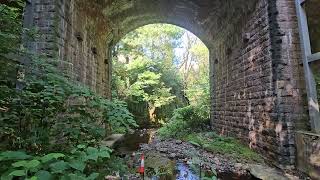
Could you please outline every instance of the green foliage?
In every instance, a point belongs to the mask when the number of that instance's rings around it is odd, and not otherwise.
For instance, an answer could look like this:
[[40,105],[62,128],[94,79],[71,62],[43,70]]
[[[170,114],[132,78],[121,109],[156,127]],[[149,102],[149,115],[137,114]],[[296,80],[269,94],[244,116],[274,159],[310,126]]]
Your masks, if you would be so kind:
[[[36,34],[30,30],[22,29],[22,11],[25,0],[7,1],[7,5],[0,3],[0,63],[1,67],[0,76],[0,167],[1,179],[42,179],[46,180],[53,179],[101,179],[116,168],[110,161],[116,160],[111,157],[111,149],[97,146],[107,133],[121,129],[125,131],[131,127],[137,127],[132,115],[128,110],[124,102],[116,100],[111,101],[99,96],[84,86],[79,85],[75,82],[62,71],[60,60],[38,57],[28,53],[21,44],[21,38],[33,38]],[[21,59],[27,60],[28,65],[21,63]],[[82,144],[75,148],[75,144]],[[118,164],[124,163],[118,160]]]
[[[7,110],[0,112],[0,137],[4,139],[8,146],[7,148],[20,148],[36,150],[48,149],[57,150],[62,150],[74,144],[80,144],[84,143],[93,145],[105,136],[105,130],[103,124],[108,124],[115,129],[123,127],[127,128],[137,126],[132,116],[126,108],[125,103],[117,100],[111,101],[97,95],[85,87],[77,85],[69,79],[63,76],[54,64],[53,60],[48,61],[43,59],[35,59],[32,63],[32,68],[27,74],[25,88],[21,91],[17,91],[3,84],[0,89],[1,97],[0,106]],[[59,144],[62,146],[51,146],[51,144]]]
[[[24,30],[21,25],[23,5],[25,1],[17,1],[7,2],[11,5],[0,4],[1,13],[0,22],[1,31],[0,36],[0,62],[1,66],[0,77],[0,138],[1,142],[0,147],[1,150],[12,150],[23,149],[34,153],[56,151],[68,152],[75,144],[85,144],[94,146],[104,137],[106,133],[113,133],[104,127],[111,127],[110,129],[116,130],[120,128],[126,130],[130,127],[136,127],[136,124],[131,113],[127,109],[125,103],[117,100],[111,101],[104,98],[96,94],[84,86],[79,85],[70,78],[67,74],[62,71],[61,65],[61,61],[53,58],[38,57],[28,53],[21,44],[21,37],[29,38],[28,30]],[[27,60],[27,64],[19,63],[22,58]],[[17,79],[16,69],[19,69],[19,75]],[[15,88],[18,84],[21,88]]]
[[[113,84],[114,94],[128,102],[129,105],[134,104],[135,107],[128,107],[138,116],[144,118],[148,116],[150,120],[163,124],[173,115],[173,110],[190,104],[194,106],[199,106],[199,110],[208,113],[204,116],[209,116],[209,72],[208,49],[197,37],[183,29],[176,26],[164,24],[154,24],[139,28],[125,36],[117,45],[115,49]],[[148,115],[143,115],[146,111],[140,112],[147,103],[148,107]],[[142,107],[138,111],[136,106]]]
[[24,1],[20,0],[19,0],[15,2],[14,6],[9,6],[5,4],[0,3],[0,59],[4,58],[5,55],[9,53],[16,52],[17,52],[19,44],[21,40],[21,35],[23,31],[22,26],[22,18],[21,13],[22,9],[24,6]]
[[[104,147],[97,148],[81,145],[71,151],[73,152],[66,155],[61,153],[51,153],[40,157],[27,155],[22,152],[4,152],[0,154],[1,163],[0,167],[1,179],[12,179],[15,177],[24,177],[25,179],[32,178],[40,180],[55,179],[81,179],[92,180],[98,178],[99,176],[102,177],[100,172],[93,172],[93,169],[99,170],[99,168],[103,169],[104,164],[107,163],[112,151],[108,148]],[[11,159],[13,154],[16,154],[15,159]],[[105,176],[105,173],[102,172]]]
[[241,144],[239,141],[233,138],[227,137],[219,136],[212,132],[208,132],[206,133],[194,133],[186,135],[181,138],[184,140],[201,147],[208,151],[210,151],[214,153],[217,153],[239,159],[251,161],[256,161],[258,162],[262,160],[261,157],[246,146]]
[[132,114],[128,111],[126,103],[122,101],[116,100],[112,101],[114,102],[109,103],[107,114],[108,119],[107,119],[113,129],[114,129],[113,132],[118,132],[124,127],[125,132],[132,127],[138,127],[135,120],[133,118]]
[[[175,49],[177,47],[181,44],[181,38],[184,32],[182,29],[171,25],[155,24],[157,25],[150,25],[139,28],[125,36],[117,45],[115,49],[116,55],[114,59],[113,73],[113,84],[114,94],[123,99],[130,105],[134,105],[135,106],[128,109],[132,109],[136,116],[143,117],[142,119],[150,119],[151,121],[158,122],[167,119],[172,113],[173,109],[185,105],[182,89],[182,82],[174,65],[176,60]],[[136,106],[142,107],[136,111]],[[162,31],[158,31],[161,27]]]
[[206,115],[206,112],[204,112],[200,109],[197,107],[191,105],[182,108],[176,109],[173,116],[167,124],[163,127],[158,130],[160,137],[165,138],[174,138],[172,137],[178,138],[182,137],[187,134],[191,132],[206,128],[207,127],[204,127],[209,125],[209,119]]

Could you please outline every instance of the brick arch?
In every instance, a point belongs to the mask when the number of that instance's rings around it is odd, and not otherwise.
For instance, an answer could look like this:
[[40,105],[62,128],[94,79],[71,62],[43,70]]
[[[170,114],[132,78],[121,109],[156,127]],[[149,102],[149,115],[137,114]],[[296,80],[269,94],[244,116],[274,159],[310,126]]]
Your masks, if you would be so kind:
[[168,24],[176,26],[184,29],[192,33],[196,36],[205,44],[207,48],[214,46],[210,44],[213,41],[210,41],[206,38],[207,36],[203,34],[199,34],[199,32],[198,31],[194,31],[187,27],[182,24],[180,24],[177,22],[166,20],[160,20],[157,18],[155,19],[151,18],[147,18],[149,19],[142,21],[138,21],[140,22],[136,23],[125,31],[120,33],[117,37],[113,38],[112,45],[114,45],[117,43],[124,37],[129,33],[139,28],[147,25],[158,24]]
[[211,111],[211,118],[214,130],[222,134],[237,137],[271,161],[283,167],[294,166],[296,155],[295,130],[308,130],[310,125],[305,107],[304,96],[305,89],[302,68],[300,64],[301,55],[297,21],[294,1],[290,0],[97,0],[93,1],[83,0],[31,0],[33,24],[39,28],[42,38],[35,42],[33,48],[36,52],[44,53],[51,57],[57,55],[77,80],[87,85],[100,94],[110,98],[111,65],[111,46],[130,31],[142,25],[159,22],[171,23],[185,28],[197,35],[208,47],[210,51]]
[[[240,0],[235,1],[233,0],[218,1],[206,0],[197,1],[187,0],[159,0],[155,1],[145,0],[124,0],[118,1],[114,0],[110,0],[102,4],[102,11],[107,19],[110,20],[112,36],[116,39],[141,26],[152,23],[167,23],[176,25],[184,28],[192,32],[200,38],[210,48],[216,34],[224,28],[232,28],[233,24],[228,22],[234,22],[238,21],[240,17],[244,17],[253,9],[257,1],[257,0],[246,1]],[[223,18],[223,22],[219,20]]]

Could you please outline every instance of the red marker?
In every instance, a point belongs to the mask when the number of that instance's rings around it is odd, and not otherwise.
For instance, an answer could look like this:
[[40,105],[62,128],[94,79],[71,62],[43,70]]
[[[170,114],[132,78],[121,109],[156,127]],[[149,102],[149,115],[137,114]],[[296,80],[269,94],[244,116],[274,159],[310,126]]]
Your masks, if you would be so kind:
[[143,175],[144,175],[145,168],[144,167],[144,154],[142,154],[141,157],[141,162],[138,172]]

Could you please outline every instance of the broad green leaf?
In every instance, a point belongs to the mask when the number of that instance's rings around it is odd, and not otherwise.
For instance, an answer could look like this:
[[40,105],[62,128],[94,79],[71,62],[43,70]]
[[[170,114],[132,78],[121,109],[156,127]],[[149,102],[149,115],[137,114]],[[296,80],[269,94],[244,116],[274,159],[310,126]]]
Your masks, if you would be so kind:
[[26,175],[25,170],[16,170],[12,172],[8,175],[11,176],[19,176],[17,177],[25,176]]
[[33,156],[28,155],[24,152],[20,151],[5,151],[7,152],[2,152],[0,155],[0,161],[9,160],[22,160],[31,158]]
[[41,164],[40,161],[36,160],[32,160],[28,162],[27,163],[25,167],[28,169],[36,168],[37,167]]
[[100,147],[99,156],[105,158],[110,158],[110,154],[112,151],[112,150],[106,147],[102,147],[101,149]]
[[30,178],[25,179],[28,180],[37,180],[39,179],[35,176],[34,176]]
[[27,161],[23,160],[24,161],[19,161],[12,164],[13,167],[25,167],[27,163]]
[[50,164],[50,167],[53,173],[61,173],[66,170],[70,168],[69,167],[68,163],[67,163],[64,161],[58,161],[58,162]]
[[88,160],[92,160],[97,161],[99,156],[98,152],[97,154],[93,154],[87,155],[86,159]]
[[87,150],[87,154],[97,154],[98,153],[98,149],[93,147],[88,147]]
[[94,180],[98,178],[99,177],[99,173],[94,173],[90,174],[87,178],[87,180]]
[[75,174],[68,174],[68,178],[71,180],[87,180],[86,177]]
[[107,147],[100,147],[100,151],[107,151],[111,153],[113,150]]
[[65,155],[61,153],[51,153],[47,155],[46,155],[42,157],[41,156],[41,161],[44,163],[54,159],[59,159],[57,158],[65,157]]
[[49,180],[53,179],[52,174],[51,176],[50,172],[41,170],[42,171],[38,171],[35,175],[38,179],[39,180]]
[[89,159],[87,159],[87,154],[84,152],[78,152],[76,155],[77,159],[83,162],[85,162]]
[[88,160],[92,160],[97,161],[97,160],[99,156],[99,150],[97,148],[89,147],[87,149],[87,158]]
[[78,145],[77,148],[82,149],[86,148],[86,145]]
[[86,164],[80,161],[74,160],[70,162],[69,161],[69,166],[72,167],[72,168],[80,171],[83,172],[86,166]]

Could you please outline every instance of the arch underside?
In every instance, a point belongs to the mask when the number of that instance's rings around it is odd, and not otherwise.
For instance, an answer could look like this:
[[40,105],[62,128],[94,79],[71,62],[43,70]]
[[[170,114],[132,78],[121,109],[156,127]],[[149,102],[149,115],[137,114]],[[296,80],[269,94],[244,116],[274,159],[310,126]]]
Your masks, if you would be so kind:
[[[166,23],[176,25],[184,28],[195,34],[197,36],[204,42],[209,49],[213,46],[215,35],[220,34],[228,29],[232,29],[232,26],[238,23],[240,19],[249,14],[258,0],[199,0],[195,1],[189,0],[140,0],[106,0],[104,3],[103,13],[110,23],[112,27],[111,33],[113,38],[113,42],[117,42],[125,35],[129,32],[144,25],[158,23]],[[235,23],[229,23],[231,22],[237,22]]]

